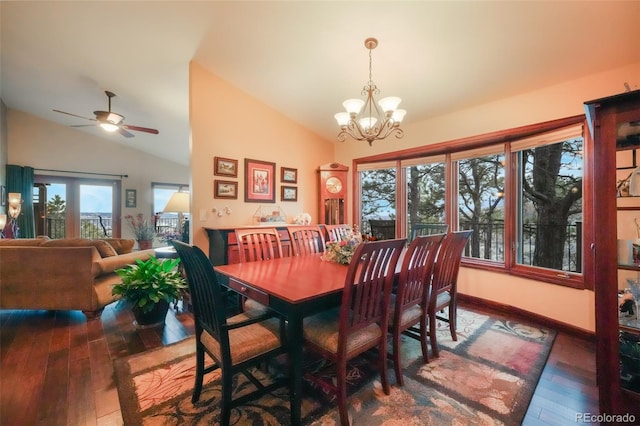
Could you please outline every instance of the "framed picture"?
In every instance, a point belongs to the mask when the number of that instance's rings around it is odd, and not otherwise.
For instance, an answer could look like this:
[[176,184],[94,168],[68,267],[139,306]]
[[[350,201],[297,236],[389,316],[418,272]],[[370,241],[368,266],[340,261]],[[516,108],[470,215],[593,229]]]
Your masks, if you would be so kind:
[[214,175],[221,176],[237,177],[238,173],[238,161],[231,159],[219,157],[214,157]]
[[6,188],[3,184],[1,187],[0,185],[0,206],[5,206],[7,201],[7,197]]
[[281,167],[281,182],[288,183],[297,183],[297,169],[291,168]]
[[298,189],[297,187],[287,186],[281,186],[281,201],[297,201],[297,197]]
[[214,180],[214,198],[219,199],[237,199],[237,193],[238,183],[234,181]]
[[126,189],[125,192],[125,207],[128,208],[136,208],[137,206],[137,199],[136,190],[134,189]]
[[275,202],[275,163],[249,159],[245,159],[245,202]]

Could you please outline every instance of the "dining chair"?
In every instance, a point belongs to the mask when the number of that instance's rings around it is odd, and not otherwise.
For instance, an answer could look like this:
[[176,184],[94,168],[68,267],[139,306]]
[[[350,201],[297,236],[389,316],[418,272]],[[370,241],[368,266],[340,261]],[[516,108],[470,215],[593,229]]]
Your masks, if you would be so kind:
[[445,234],[435,234],[427,236],[419,236],[413,239],[403,257],[395,292],[391,297],[389,320],[389,331],[392,337],[392,352],[396,381],[400,386],[404,385],[401,364],[401,338],[403,334],[420,342],[424,363],[429,361],[427,349],[428,331],[428,306],[434,263]]
[[351,262],[348,266],[340,307],[321,312],[304,319],[303,328],[304,339],[306,348],[335,363],[336,367],[336,383],[309,372],[305,374],[306,378],[336,395],[341,424],[345,426],[349,424],[346,402],[347,380],[347,361],[372,348],[378,347],[379,369],[384,392],[388,395],[390,391],[387,375],[387,357],[386,353],[389,302],[398,258],[406,243],[405,238],[364,243],[357,246]]
[[[238,246],[240,263],[269,260],[283,257],[283,251],[279,234],[276,228],[269,227],[263,228],[241,228],[235,229],[235,234]],[[253,315],[259,315],[270,308],[252,299],[248,299],[243,296],[239,296],[240,311]]]
[[324,225],[327,235],[327,242],[338,242],[348,235],[352,230],[351,225],[345,224],[339,224],[335,225]]
[[323,253],[325,248],[325,239],[322,231],[318,225],[301,225],[299,226],[288,226],[287,229],[290,239],[292,249],[292,253],[294,256],[303,255]]
[[375,220],[371,219],[367,222],[369,222],[372,237],[377,240],[392,239],[396,238],[395,234],[396,232],[395,226],[396,224],[395,220]]
[[[450,334],[453,340],[457,341],[456,329],[457,309],[457,280],[463,251],[473,231],[471,230],[448,233],[443,240],[435,262],[432,283],[432,287],[430,304],[428,312],[429,320],[429,332],[432,351],[435,357],[439,356],[439,352],[437,344],[436,328],[438,319],[449,323]],[[437,315],[438,312],[443,311],[445,307],[448,307],[448,317]]]
[[[175,248],[183,265],[190,291],[195,325],[196,361],[196,369],[195,382],[192,397],[192,403],[199,401],[202,388],[204,375],[218,369],[221,369],[221,411],[220,424],[228,426],[232,408],[242,405],[289,383],[288,378],[277,378],[272,383],[264,384],[251,374],[250,368],[257,366],[281,354],[286,353],[285,324],[284,320],[270,313],[250,318],[242,313],[227,319],[225,302],[219,282],[210,261],[200,248],[174,240],[170,242]],[[248,393],[246,387],[241,389],[241,395],[234,398],[233,392],[234,376],[239,373],[243,373],[256,389]],[[213,362],[205,367],[205,353]]]
[[412,240],[417,236],[429,235],[436,234],[445,234],[448,232],[449,224],[424,223],[416,223],[411,226],[410,240]]

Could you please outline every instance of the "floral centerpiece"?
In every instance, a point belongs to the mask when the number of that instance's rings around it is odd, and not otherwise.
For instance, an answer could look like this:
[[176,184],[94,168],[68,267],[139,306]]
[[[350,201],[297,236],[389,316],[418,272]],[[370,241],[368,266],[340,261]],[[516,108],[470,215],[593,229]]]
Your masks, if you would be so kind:
[[349,231],[340,241],[327,243],[325,251],[322,256],[322,260],[347,265],[350,263],[357,246],[363,242],[362,235],[357,230],[353,231]]
[[134,216],[126,214],[125,219],[129,227],[133,233],[135,238],[139,245],[141,241],[146,242],[152,242],[156,236],[156,228],[154,224],[150,220],[146,218],[140,213]]

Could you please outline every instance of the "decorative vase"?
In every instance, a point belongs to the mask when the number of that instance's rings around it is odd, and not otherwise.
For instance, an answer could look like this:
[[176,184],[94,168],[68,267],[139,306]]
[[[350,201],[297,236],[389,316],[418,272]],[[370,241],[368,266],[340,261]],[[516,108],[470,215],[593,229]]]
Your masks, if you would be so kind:
[[135,318],[134,324],[140,328],[154,327],[163,324],[169,308],[169,303],[164,300],[161,300],[155,304],[151,311],[147,312],[143,312],[139,306],[135,305],[131,308]]
[[152,249],[153,240],[137,240],[138,246],[140,250]]

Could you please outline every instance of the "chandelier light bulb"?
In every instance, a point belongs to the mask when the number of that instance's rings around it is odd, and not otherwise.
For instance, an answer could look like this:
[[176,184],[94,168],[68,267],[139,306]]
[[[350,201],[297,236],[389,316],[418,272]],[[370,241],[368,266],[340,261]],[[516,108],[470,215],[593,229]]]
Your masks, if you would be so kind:
[[397,97],[387,97],[380,100],[379,103],[382,109],[385,113],[390,112],[392,112],[396,110],[401,101],[401,98]]
[[367,38],[364,43],[369,52],[369,79],[361,94],[366,95],[366,99],[347,99],[342,103],[346,111],[334,115],[340,129],[337,140],[345,141],[348,135],[357,140],[367,140],[370,146],[374,140],[381,140],[392,134],[399,138],[403,138],[403,131],[399,126],[407,111],[397,109],[402,99],[394,96],[382,98],[379,102],[375,102],[374,95],[381,93],[372,80],[372,50],[377,47],[378,41],[374,38]]

